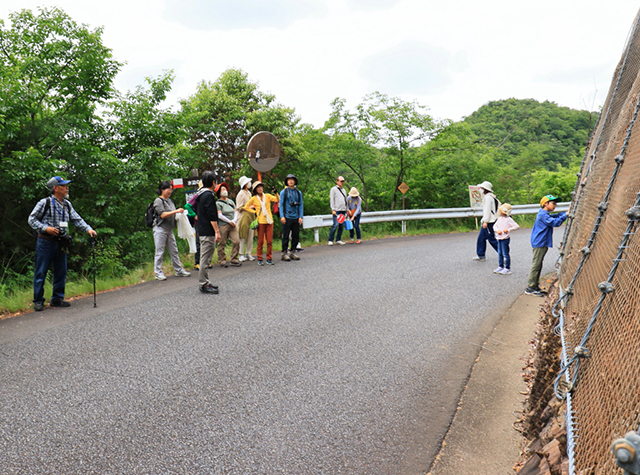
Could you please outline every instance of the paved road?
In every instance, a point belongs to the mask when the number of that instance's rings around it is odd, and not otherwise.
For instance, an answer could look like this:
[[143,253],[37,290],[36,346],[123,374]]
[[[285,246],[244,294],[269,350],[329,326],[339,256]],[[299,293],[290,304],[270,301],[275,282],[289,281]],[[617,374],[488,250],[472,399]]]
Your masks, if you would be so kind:
[[[93,309],[92,298],[76,301],[70,309],[49,309],[0,322],[0,469],[3,474],[101,473],[106,474],[425,474],[438,450],[479,349],[492,328],[524,288],[531,256],[527,230],[518,231],[512,239],[513,276],[493,275],[498,260],[493,250],[485,264],[472,261],[475,233],[376,240],[357,245],[310,247],[300,261],[259,268],[255,265],[213,270],[222,291],[217,297],[198,293],[195,277],[148,283],[98,296],[98,308]],[[550,270],[553,259],[549,254],[545,270]]]

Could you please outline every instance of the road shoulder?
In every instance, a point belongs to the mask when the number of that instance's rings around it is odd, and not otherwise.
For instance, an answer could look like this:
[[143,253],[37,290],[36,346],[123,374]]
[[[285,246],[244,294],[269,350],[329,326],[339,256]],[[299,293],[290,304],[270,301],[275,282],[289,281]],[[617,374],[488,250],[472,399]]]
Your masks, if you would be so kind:
[[464,390],[452,423],[428,475],[456,475],[462,473],[472,473],[476,475],[491,475],[512,473],[525,440],[521,434],[512,427],[521,414],[525,397],[526,385],[521,375],[540,316],[540,309],[543,299],[523,294],[513,304],[487,339],[477,359],[468,382]]

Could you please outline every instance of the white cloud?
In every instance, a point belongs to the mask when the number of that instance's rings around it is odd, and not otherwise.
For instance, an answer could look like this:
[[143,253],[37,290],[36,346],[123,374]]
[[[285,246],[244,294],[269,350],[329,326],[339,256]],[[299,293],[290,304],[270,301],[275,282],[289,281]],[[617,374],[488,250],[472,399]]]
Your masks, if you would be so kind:
[[385,10],[393,7],[403,0],[348,0],[347,2],[350,8],[357,10]]
[[365,58],[360,69],[360,75],[368,80],[370,88],[392,94],[403,94],[430,95],[444,92],[447,86],[453,84],[452,71],[463,72],[468,66],[465,52],[458,52],[453,54],[442,48],[418,41],[406,41],[390,49]]
[[304,18],[321,16],[327,13],[326,5],[319,0],[247,0],[166,0],[166,9],[163,17],[168,21],[177,22],[189,28],[206,31],[221,30],[279,28],[283,29],[288,27],[296,21]]

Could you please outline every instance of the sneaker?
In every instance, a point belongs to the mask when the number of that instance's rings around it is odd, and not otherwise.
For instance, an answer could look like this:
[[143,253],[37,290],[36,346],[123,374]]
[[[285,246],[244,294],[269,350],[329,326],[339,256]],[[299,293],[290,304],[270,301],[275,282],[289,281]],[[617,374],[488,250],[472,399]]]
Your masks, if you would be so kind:
[[492,272],[496,274],[501,274],[504,269],[502,267],[498,267]]
[[51,301],[50,304],[51,307],[70,307],[71,304],[67,301],[63,300],[59,300],[55,301]]
[[195,264],[194,267],[195,270],[199,270],[200,268],[199,264]]
[[231,260],[229,264],[230,265],[234,267],[238,267],[242,265],[240,261],[238,260]]
[[512,274],[511,270],[507,268],[503,268],[501,272],[499,273],[503,275],[508,275]]
[[190,272],[186,271],[184,269],[180,271],[175,273],[176,276],[181,277],[188,277],[192,274]]
[[354,240],[352,238],[350,241],[350,244],[354,244]]
[[292,253],[290,256],[291,260],[296,260],[294,261],[300,260],[300,258],[296,253]]
[[247,254],[246,257],[246,259],[250,261],[254,261],[256,258],[250,254]]
[[340,240],[336,242],[338,243],[337,244],[341,245],[345,245],[346,243]]
[[35,303],[34,304],[34,310],[37,311],[43,311],[44,309],[44,302],[37,302]]
[[264,264],[263,260],[259,259],[257,263],[259,267],[260,266],[264,266]]
[[524,294],[536,296],[540,296],[541,297],[545,295],[545,294],[540,291],[536,290],[535,288],[527,287]]
[[548,292],[542,289],[538,286],[534,287],[534,288],[536,291],[546,295]]
[[244,262],[248,260],[244,255],[240,255],[238,258],[239,263],[240,262]]
[[217,286],[213,286],[210,284],[207,284],[200,286],[200,292],[205,293],[214,294],[218,294],[218,290]]
[[162,275],[156,275],[155,278],[156,280],[163,281],[167,280],[166,276]]
[[288,252],[287,254],[286,252],[282,254],[281,260],[286,261],[291,261],[291,258]]
[[333,244],[333,241],[328,241],[328,245],[327,243],[328,246],[333,246],[334,242]]
[[270,259],[269,258],[266,262],[267,265],[274,265],[273,261]]
[[360,244],[363,242],[361,240],[357,240],[356,243],[356,244]]
[[486,259],[486,257],[482,256],[477,256],[477,255],[473,257],[472,260],[477,261],[485,261]]

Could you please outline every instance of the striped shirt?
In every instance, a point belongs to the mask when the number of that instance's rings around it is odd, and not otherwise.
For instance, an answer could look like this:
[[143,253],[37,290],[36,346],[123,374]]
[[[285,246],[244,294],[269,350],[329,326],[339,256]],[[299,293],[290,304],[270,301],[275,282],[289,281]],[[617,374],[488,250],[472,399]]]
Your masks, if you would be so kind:
[[[83,231],[88,231],[92,229],[79,215],[73,208],[70,202],[65,199],[61,203],[57,198],[52,195],[39,201],[32,211],[28,219],[28,224],[36,231],[44,234],[49,226],[62,230],[60,222],[70,222]],[[49,204],[47,207],[47,200]]]

